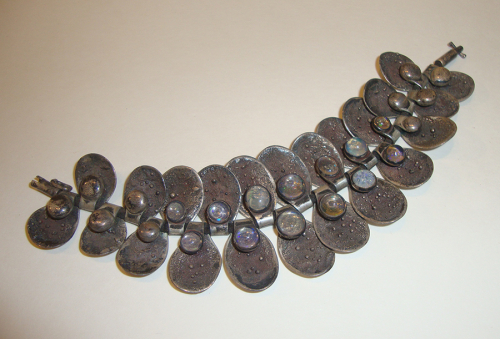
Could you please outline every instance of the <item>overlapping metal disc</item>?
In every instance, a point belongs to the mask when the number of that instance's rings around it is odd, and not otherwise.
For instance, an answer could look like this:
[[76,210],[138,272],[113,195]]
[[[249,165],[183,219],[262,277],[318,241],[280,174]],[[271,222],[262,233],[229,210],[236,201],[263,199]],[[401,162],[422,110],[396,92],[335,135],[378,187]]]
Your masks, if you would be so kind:
[[357,97],[349,99],[344,105],[342,112],[342,117],[346,128],[352,136],[363,139],[368,145],[374,146],[384,142],[385,138],[373,130],[371,126],[371,122],[375,117],[366,107],[362,98]]
[[277,245],[280,256],[286,267],[291,271],[296,274],[307,277],[316,277],[325,274],[333,267],[335,260],[335,253],[329,248],[324,245],[318,238],[311,222],[306,221],[306,230],[298,239],[289,240],[279,237]]
[[109,200],[115,189],[117,178],[113,167],[109,160],[99,154],[88,154],[80,158],[75,167],[75,178],[77,190],[81,196],[81,199],[88,201],[88,202],[95,201],[95,209],[97,209],[105,202]]
[[420,106],[417,104],[414,105],[414,110],[417,115],[422,116],[433,116],[450,117],[454,115],[458,112],[459,108],[459,103],[457,99],[447,92],[443,91],[436,91],[436,101],[433,105],[427,106]]
[[390,166],[381,161],[378,162],[377,167],[381,175],[388,181],[400,188],[407,189],[415,188],[420,186],[429,180],[433,172],[433,163],[431,158],[427,155],[419,151],[408,148],[404,148],[406,157],[402,164],[398,166]]
[[389,106],[388,99],[391,94],[396,92],[396,90],[388,84],[380,79],[370,79],[365,85],[364,90],[363,99],[367,108],[374,114],[378,116],[382,116],[390,118],[395,117],[402,114]]
[[412,89],[412,85],[400,76],[400,68],[402,64],[409,63],[413,63],[413,61],[407,57],[401,54],[392,52],[386,52],[381,54],[379,58],[379,63],[382,73],[388,82],[398,89],[404,91],[408,91]]
[[209,235],[204,235],[202,248],[196,254],[186,254],[181,249],[177,248],[170,258],[168,269],[168,276],[173,285],[182,291],[189,293],[200,293],[211,287],[217,278],[222,265],[222,258],[217,248]]
[[320,122],[317,129],[317,133],[332,142],[342,159],[345,167],[353,167],[357,165],[349,160],[343,153],[342,149],[345,143],[352,137],[346,129],[342,119],[334,117],[330,117],[325,119]]
[[457,126],[451,119],[444,117],[421,117],[421,128],[416,132],[411,133],[409,132],[401,131],[402,138],[404,139],[407,144],[416,149],[423,150],[430,150],[438,147],[444,144],[454,136],[457,130]]
[[350,202],[357,214],[358,214],[370,224],[382,226],[388,225],[400,219],[406,213],[407,205],[407,201],[403,193],[398,188],[382,179],[378,178],[376,187],[367,193],[361,193],[349,188],[350,198]]
[[[445,86],[439,87],[435,86],[430,83],[430,87],[437,91],[445,92],[451,95],[459,101],[462,101],[466,99],[471,96],[475,88],[475,84],[473,79],[467,74],[455,71],[451,71],[451,78],[449,83]],[[431,65],[424,71],[424,75],[430,78],[430,73],[431,75],[433,69],[438,66]]]
[[90,256],[104,256],[112,253],[118,250],[122,245],[126,239],[127,235],[127,228],[124,220],[119,218],[115,218],[115,224],[107,230],[103,232],[93,232],[87,225],[82,232],[80,240],[80,248],[83,253]]
[[46,207],[42,207],[33,213],[28,220],[27,225],[27,232],[33,244],[42,249],[52,249],[61,246],[70,240],[77,228],[79,216],[79,210],[75,205],[72,209],[68,216],[62,219],[52,219],[47,213]]
[[277,277],[279,269],[277,256],[273,246],[269,239],[259,230],[260,241],[258,246],[254,251],[247,253],[240,252],[233,247],[232,237],[229,237],[224,248],[224,253],[226,272],[233,283],[240,288],[249,292],[258,292],[266,289],[273,284]]
[[339,153],[330,141],[324,137],[315,133],[309,132],[303,134],[296,138],[291,147],[291,150],[301,158],[306,166],[311,178],[312,184],[320,186],[327,184],[316,172],[315,167],[316,162],[320,157],[327,156],[333,158],[339,166],[340,172],[343,172],[343,163]]

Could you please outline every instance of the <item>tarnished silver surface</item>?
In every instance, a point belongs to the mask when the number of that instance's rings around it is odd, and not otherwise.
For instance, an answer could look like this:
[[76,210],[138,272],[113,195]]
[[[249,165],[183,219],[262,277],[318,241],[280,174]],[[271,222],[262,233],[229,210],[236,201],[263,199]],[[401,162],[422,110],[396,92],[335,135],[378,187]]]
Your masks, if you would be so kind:
[[414,111],[417,115],[422,116],[435,116],[450,117],[454,115],[458,112],[459,108],[459,103],[457,99],[450,94],[444,91],[436,91],[437,96],[436,101],[433,105],[427,106],[421,106],[417,104],[414,105]]
[[[147,204],[145,210],[139,214],[140,216],[137,221],[137,225],[156,215],[164,205],[166,197],[166,188],[161,173],[153,167],[149,166],[141,166],[132,171],[126,181],[123,195],[124,199],[124,206],[126,206],[125,201],[129,193],[135,190],[142,192],[145,196],[147,198],[146,203]],[[130,219],[126,221],[133,222]]]
[[369,111],[378,116],[384,116],[389,118],[396,117],[402,113],[397,111],[389,105],[388,101],[391,94],[396,92],[395,89],[385,82],[379,79],[371,79],[365,84],[363,98],[365,104]]
[[350,202],[354,210],[369,223],[374,225],[383,226],[388,225],[400,219],[406,213],[407,205],[407,201],[403,193],[395,186],[379,178],[378,178],[376,187],[367,193],[361,193],[349,188]]
[[[450,94],[459,101],[462,101],[466,99],[471,96],[475,88],[475,84],[473,79],[469,75],[460,72],[452,71],[450,81],[448,85],[442,87],[438,87],[431,84],[430,83],[430,87],[437,91],[446,92]],[[430,75],[433,69],[439,66],[434,65],[430,65],[423,73],[426,77],[430,78]]]
[[204,235],[203,244],[202,248],[196,254],[187,254],[177,248],[170,258],[168,266],[168,276],[172,284],[180,290],[189,293],[199,293],[204,291],[211,287],[217,278],[222,265],[222,258],[217,248],[209,235]]
[[419,187],[432,177],[433,169],[433,163],[431,158],[427,155],[419,151],[408,148],[404,148],[406,157],[402,164],[398,166],[389,166],[382,161],[378,162],[377,167],[383,178],[400,188],[409,189]]
[[167,257],[168,247],[168,235],[165,233],[160,233],[158,237],[152,242],[148,243],[141,241],[137,236],[137,232],[133,232],[126,240],[116,255],[116,260],[118,264],[125,273],[135,276],[145,276],[150,274],[157,270],[163,263]]
[[333,267],[335,260],[335,253],[330,249],[322,244],[319,240],[313,227],[311,222],[306,221],[306,230],[298,239],[289,240],[278,237],[277,245],[280,256],[285,266],[291,271],[296,274],[307,277],[315,277],[320,276],[326,273]]
[[[249,156],[241,156],[231,159],[226,165],[229,169],[236,177],[240,185],[243,198],[246,192],[250,187],[258,185],[267,189],[270,194],[271,200],[269,209],[263,213],[259,214],[259,219],[262,219],[272,215],[276,202],[277,197],[276,192],[276,186],[272,176],[268,169],[261,162],[254,158]],[[250,213],[244,203],[241,203],[239,211],[245,218],[250,218]]]
[[366,107],[362,98],[356,97],[350,99],[344,104],[342,112],[342,117],[346,128],[352,136],[362,138],[369,146],[374,146],[385,141],[384,137],[374,131],[371,125],[372,121],[375,117]]
[[98,233],[93,231],[87,226],[82,232],[80,239],[80,248],[82,252],[89,256],[105,256],[118,250],[124,242],[127,235],[127,231],[124,219],[116,218],[114,225],[106,231]]
[[38,247],[44,249],[52,249],[61,246],[70,240],[77,228],[79,216],[79,210],[76,206],[71,210],[70,214],[64,218],[56,220],[48,216],[45,206],[32,213],[27,223],[27,232],[32,243]]
[[[219,165],[210,165],[201,170],[199,174],[203,184],[204,194],[204,199],[200,210],[197,216],[203,221],[209,223],[211,230],[213,236],[220,232],[227,234],[228,223],[234,220],[238,212],[241,201],[241,190],[237,179],[233,173],[226,167]],[[228,218],[227,222],[220,224],[215,224],[210,221],[207,216],[207,208],[212,203],[218,201],[225,202],[230,208],[229,218]]]
[[405,63],[413,63],[411,59],[401,54],[392,52],[386,52],[381,54],[379,58],[379,64],[383,75],[390,84],[400,90],[408,91],[414,86],[401,77],[400,72],[400,66]]
[[[264,164],[271,174],[275,182],[284,176],[290,174],[295,174],[302,178],[305,184],[305,188],[306,194],[295,203],[300,204],[308,200],[309,200],[309,195],[311,191],[311,181],[309,172],[306,166],[299,156],[287,148],[280,146],[269,146],[259,153],[257,159]],[[278,202],[283,205],[287,204],[278,196]]]
[[320,215],[316,209],[313,210],[312,215],[312,221],[318,237],[321,242],[336,253],[351,253],[356,251],[363,247],[369,240],[370,232],[368,225],[360,216],[356,214],[350,203],[346,203],[347,207],[347,211],[341,219],[333,221],[331,220],[327,220]]
[[409,133],[402,130],[401,133],[403,139],[413,148],[421,150],[430,150],[438,147],[444,144],[454,136],[457,130],[457,126],[451,119],[444,117],[421,117],[421,126],[418,132]]
[[[203,190],[203,185],[201,179],[195,170],[186,166],[175,166],[162,175],[166,189],[166,193],[165,208],[161,209],[161,214],[164,219],[169,221],[171,234],[181,234],[185,224],[195,217],[202,205],[204,195]],[[168,219],[165,209],[172,201],[180,202],[184,208],[184,216],[182,220],[176,223]]]
[[259,230],[260,241],[259,245],[254,251],[247,253],[240,252],[234,248],[231,237],[228,238],[224,250],[224,261],[226,272],[234,284],[243,290],[250,292],[258,292],[266,289],[273,284],[277,277],[279,269],[277,256],[273,246],[269,239]]
[[303,134],[296,138],[291,147],[291,150],[301,158],[308,170],[311,178],[312,184],[319,186],[327,184],[327,182],[321,178],[319,174],[316,172],[315,167],[316,161],[323,156],[327,156],[335,159],[341,172],[343,172],[343,164],[342,159],[338,151],[328,139],[316,133],[309,132]]
[[320,122],[317,128],[317,133],[332,142],[332,143],[342,158],[345,167],[353,167],[356,165],[345,157],[342,151],[343,145],[352,137],[346,129],[341,118],[331,117],[325,119]]
[[[113,167],[109,160],[99,154],[88,154],[79,159],[75,167],[74,175],[75,175],[76,188],[81,196],[80,204],[84,204],[89,206],[92,205],[93,209],[97,209],[104,203],[109,200],[115,189],[117,178]],[[100,184],[100,191],[98,195],[94,197],[87,196],[82,190],[82,185],[88,178],[94,178],[98,180]]]

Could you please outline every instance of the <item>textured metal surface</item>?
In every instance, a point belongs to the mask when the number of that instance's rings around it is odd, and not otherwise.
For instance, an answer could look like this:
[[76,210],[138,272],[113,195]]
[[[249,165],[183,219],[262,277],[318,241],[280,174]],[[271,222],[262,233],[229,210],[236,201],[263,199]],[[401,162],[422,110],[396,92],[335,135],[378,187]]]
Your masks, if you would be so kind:
[[[187,222],[196,216],[200,209],[203,201],[203,185],[201,179],[195,170],[186,166],[177,166],[172,168],[163,174],[163,178],[167,192],[166,196],[165,207],[172,201],[178,201],[182,203],[185,209],[185,217],[183,222]],[[164,219],[167,220],[164,209],[162,209],[161,213]]]
[[27,232],[32,243],[38,247],[44,249],[52,249],[61,246],[70,240],[77,228],[79,216],[79,209],[74,206],[69,215],[62,219],[57,220],[49,217],[46,211],[46,207],[42,207],[33,213],[30,217],[27,223]]
[[325,119],[320,122],[317,128],[317,133],[322,136],[331,141],[335,148],[336,148],[342,159],[345,167],[352,167],[357,166],[344,156],[342,149],[344,145],[351,137],[344,124],[341,118],[331,117]]
[[370,79],[365,85],[364,90],[363,99],[367,108],[374,114],[378,116],[384,116],[389,118],[396,117],[401,114],[401,113],[393,109],[389,106],[388,100],[390,95],[397,91],[385,82],[379,79]]
[[150,274],[157,270],[163,263],[167,257],[168,247],[168,235],[162,232],[153,242],[147,243],[143,242],[137,237],[137,233],[133,232],[126,240],[116,255],[116,260],[118,264],[124,272],[134,276],[145,276]]
[[312,221],[318,237],[321,242],[336,253],[351,253],[356,251],[363,247],[369,240],[370,232],[368,225],[360,216],[356,214],[350,203],[346,203],[347,207],[347,211],[341,219],[334,221],[324,219],[315,208],[312,213]]
[[368,193],[361,193],[357,192],[352,189],[349,189],[350,199],[351,204],[354,210],[370,224],[382,226],[390,224],[400,219],[406,213],[407,205],[407,201],[403,193],[398,188],[382,179],[378,178],[376,187]]
[[401,131],[402,138],[413,148],[421,150],[430,150],[438,147],[444,144],[454,136],[457,130],[457,126],[451,119],[444,117],[421,117],[421,126],[418,132],[410,133],[403,131]]
[[[270,204],[271,208],[267,211],[259,215],[262,218],[272,215],[277,199],[275,182],[270,172],[261,162],[254,158],[249,156],[240,156],[232,159],[226,165],[236,177],[240,185],[243,198],[246,192],[250,187],[258,185],[267,189],[270,194],[271,200]],[[245,218],[250,217],[250,213],[244,203],[241,203],[239,211]]]
[[[299,156],[287,148],[280,146],[270,146],[261,151],[257,158],[257,159],[264,164],[271,174],[275,182],[276,182],[282,177],[289,174],[295,174],[301,177],[305,184],[306,195],[297,202],[298,204],[309,199],[308,195],[311,191],[311,181],[309,172],[306,166]],[[281,200],[278,195],[277,199],[282,205],[286,205],[287,203]]]
[[381,175],[388,181],[400,188],[409,189],[418,187],[426,182],[432,175],[434,169],[432,159],[424,153],[408,148],[404,148],[406,157],[402,164],[396,167],[387,165],[382,161],[378,162],[377,167]]
[[348,100],[343,106],[342,115],[343,121],[346,128],[352,136],[363,139],[368,146],[375,146],[385,141],[384,137],[374,131],[371,125],[372,120],[376,117],[366,108],[362,98],[356,97]]
[[164,205],[166,197],[166,188],[161,173],[156,169],[150,166],[140,166],[133,171],[129,176],[126,181],[123,195],[124,199],[124,206],[125,204],[125,200],[127,196],[131,191],[136,190],[143,192],[147,198],[147,207],[142,213],[140,219],[139,224],[156,215]]
[[[315,169],[315,164],[317,159],[323,156],[327,156],[335,159],[340,168],[340,172],[343,172],[343,163],[339,152],[328,139],[316,133],[309,132],[303,134],[296,138],[291,147],[291,150],[300,157],[308,169],[312,183],[317,186],[321,186],[327,184],[327,182],[321,178]],[[342,173],[338,175],[340,176],[344,174]]]
[[412,90],[412,84],[403,79],[400,75],[399,69],[402,64],[407,63],[413,63],[413,61],[407,57],[401,54],[392,52],[386,52],[381,54],[379,58],[379,64],[383,75],[390,84],[400,90],[407,91]]
[[253,251],[249,253],[240,252],[234,248],[231,236],[228,238],[224,250],[224,261],[226,272],[234,284],[245,291],[252,292],[258,292],[266,289],[273,284],[277,277],[279,269],[277,256],[273,246],[269,239],[259,230],[260,242],[257,248]]
[[80,239],[80,248],[82,252],[89,256],[105,256],[118,250],[125,241],[127,234],[126,224],[124,220],[116,218],[116,223],[106,231],[99,233],[90,230],[88,226],[83,229]]
[[92,176],[99,179],[102,186],[102,193],[98,198],[95,205],[95,209],[97,209],[104,203],[109,200],[115,189],[117,178],[113,167],[109,160],[98,154],[88,154],[80,158],[75,167],[74,173],[75,177],[76,187],[80,194],[80,185],[85,178]]
[[222,264],[222,258],[217,248],[209,235],[204,235],[203,244],[202,248],[196,254],[187,254],[177,248],[170,258],[168,266],[168,276],[172,284],[180,290],[189,293],[200,293],[206,290],[213,285],[219,274]]
[[280,256],[285,266],[291,271],[296,274],[307,277],[315,277],[320,276],[326,273],[333,267],[335,260],[335,253],[320,242],[310,221],[306,221],[306,231],[297,239],[289,240],[278,237],[277,245]]
[[414,111],[420,116],[433,116],[450,117],[454,115],[458,112],[459,108],[459,101],[450,94],[444,91],[437,90],[436,93],[437,97],[436,102],[432,105],[424,107],[417,104],[414,105]]
[[222,201],[228,204],[231,210],[228,222],[232,221],[236,217],[241,201],[241,190],[237,179],[233,173],[226,167],[219,165],[212,165],[206,167],[199,172],[199,174],[203,184],[204,194],[204,199],[200,210],[198,214],[199,218],[204,222],[208,222],[206,214],[207,207],[212,203],[216,201]]
[[[473,79],[469,75],[460,72],[452,71],[451,76],[450,82],[448,85],[441,87],[437,87],[431,84],[429,84],[434,90],[449,93],[459,101],[462,101],[466,99],[471,96],[475,88],[475,84]],[[429,78],[432,71],[437,66],[431,65],[422,73]]]

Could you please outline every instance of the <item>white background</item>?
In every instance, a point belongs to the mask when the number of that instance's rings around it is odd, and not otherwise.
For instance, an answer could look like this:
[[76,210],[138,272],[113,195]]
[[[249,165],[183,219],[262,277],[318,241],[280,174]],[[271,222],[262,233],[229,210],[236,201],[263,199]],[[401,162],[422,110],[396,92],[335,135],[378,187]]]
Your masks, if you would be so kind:
[[[497,338],[500,334],[499,207],[499,63],[500,2],[484,0],[372,1],[58,1],[0,1],[0,218],[0,338],[262,338],[269,337],[302,338]],[[238,155],[256,156],[264,147],[275,144],[288,147],[297,135],[314,129],[326,117],[338,115],[344,101],[359,95],[364,82],[377,76],[376,58],[385,51],[402,52],[423,68],[448,50],[448,41],[463,45],[468,58],[455,60],[449,68],[472,75],[477,86],[474,95],[463,103],[454,119],[458,126],[457,135],[443,147],[428,153],[434,161],[434,176],[423,187],[405,192],[409,205],[405,218],[388,227],[371,227],[371,239],[363,249],[351,255],[338,255],[332,271],[312,280],[293,275],[281,264],[277,281],[263,293],[246,293],[233,286],[223,270],[210,290],[198,295],[186,295],[172,288],[166,277],[166,264],[146,278],[125,277],[116,266],[114,255],[94,260],[79,252],[79,237],[89,213],[82,211],[76,235],[61,248],[47,251],[36,249],[27,240],[25,224],[31,213],[46,204],[47,198],[27,186],[36,175],[73,184],[73,167],[81,156],[93,152],[105,155],[117,169],[118,187],[110,202],[120,204],[126,176],[138,165],[151,165],[163,172],[176,165],[187,165],[199,170],[210,164],[223,164]],[[226,237],[216,237],[215,241],[222,252]],[[171,237],[169,256],[177,244],[178,237]],[[272,228],[264,231],[276,243]]]

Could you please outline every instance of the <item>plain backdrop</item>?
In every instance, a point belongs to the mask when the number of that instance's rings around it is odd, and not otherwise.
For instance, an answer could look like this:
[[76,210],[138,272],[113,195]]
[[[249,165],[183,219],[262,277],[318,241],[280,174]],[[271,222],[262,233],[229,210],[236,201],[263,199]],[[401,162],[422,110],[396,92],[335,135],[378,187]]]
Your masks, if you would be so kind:
[[[500,334],[499,247],[498,198],[499,140],[499,25],[500,2],[487,0],[359,1],[56,1],[0,1],[0,259],[0,338],[331,338],[498,338]],[[136,166],[151,165],[163,172],[176,165],[186,165],[198,170],[210,164],[223,164],[239,154],[255,156],[268,145],[289,146],[300,133],[314,131],[321,119],[338,115],[344,102],[359,95],[365,81],[377,77],[377,56],[386,51],[402,52],[423,68],[447,51],[450,40],[464,46],[468,58],[452,61],[449,68],[472,75],[477,86],[472,97],[461,103],[460,111],[453,119],[459,127],[456,135],[448,144],[427,153],[434,161],[434,176],[421,188],[405,191],[409,208],[403,219],[388,227],[372,227],[369,244],[354,254],[337,255],[333,270],[316,279],[305,279],[290,272],[281,264],[277,281],[263,293],[245,293],[232,284],[223,269],[213,287],[200,295],[187,295],[172,288],[166,276],[166,264],[146,278],[131,278],[118,271],[114,255],[95,259],[80,254],[79,236],[90,213],[81,211],[79,229],[69,242],[56,250],[40,250],[31,245],[26,236],[26,222],[30,214],[49,200],[27,186],[36,175],[73,184],[73,169],[80,156],[93,152],[106,156],[115,167],[119,185],[110,201],[120,205],[125,178]],[[169,257],[177,245],[178,237],[170,237]],[[216,237],[215,242],[221,252],[227,237]],[[276,245],[276,235],[270,227],[264,231]],[[128,225],[129,234],[136,226]]]

